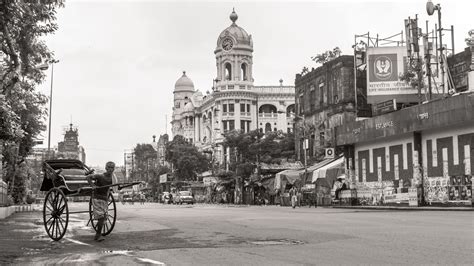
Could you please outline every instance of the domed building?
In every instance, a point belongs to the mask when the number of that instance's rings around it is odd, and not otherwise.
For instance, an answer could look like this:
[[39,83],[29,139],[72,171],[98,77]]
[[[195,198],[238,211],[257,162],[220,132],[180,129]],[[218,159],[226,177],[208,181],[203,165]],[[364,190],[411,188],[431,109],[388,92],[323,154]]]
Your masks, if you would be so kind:
[[288,132],[293,131],[293,115],[295,108],[295,86],[283,86],[283,80],[279,79],[281,84],[272,86],[255,86],[253,75],[253,43],[252,36],[236,24],[238,16],[234,10],[230,16],[232,24],[219,34],[214,52],[216,60],[217,76],[214,80],[213,91],[203,96],[200,91],[195,90],[193,82],[185,73],[175,83],[174,98],[174,104],[172,122],[172,136],[181,135],[199,148],[212,151],[218,162],[224,163],[228,157],[228,151],[224,150],[222,145],[224,132],[236,129],[246,133],[257,129],[262,132],[275,131],[280,131]]

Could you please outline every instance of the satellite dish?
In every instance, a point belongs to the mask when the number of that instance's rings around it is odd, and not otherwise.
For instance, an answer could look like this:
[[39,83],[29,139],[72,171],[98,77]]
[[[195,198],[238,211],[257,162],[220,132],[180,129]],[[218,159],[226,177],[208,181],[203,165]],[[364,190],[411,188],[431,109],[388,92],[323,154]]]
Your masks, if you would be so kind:
[[433,1],[428,1],[426,5],[426,10],[428,14],[429,15],[431,16],[437,8],[435,6],[432,2]]

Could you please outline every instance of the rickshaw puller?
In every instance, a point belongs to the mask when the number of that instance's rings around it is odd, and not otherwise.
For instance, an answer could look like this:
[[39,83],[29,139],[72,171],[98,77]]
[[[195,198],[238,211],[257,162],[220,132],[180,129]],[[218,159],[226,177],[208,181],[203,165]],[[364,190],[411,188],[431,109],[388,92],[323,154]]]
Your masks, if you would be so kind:
[[[108,201],[109,187],[103,187],[101,186],[105,186],[112,185],[113,179],[113,174],[115,167],[115,163],[111,162],[107,162],[105,167],[107,171],[103,174],[93,174],[87,176],[87,180],[90,186],[94,188],[92,195],[93,215],[93,219],[98,219],[96,234],[94,238],[95,241],[103,241],[102,230],[105,220],[107,216],[108,206]],[[103,188],[95,188],[97,187],[101,187]]]

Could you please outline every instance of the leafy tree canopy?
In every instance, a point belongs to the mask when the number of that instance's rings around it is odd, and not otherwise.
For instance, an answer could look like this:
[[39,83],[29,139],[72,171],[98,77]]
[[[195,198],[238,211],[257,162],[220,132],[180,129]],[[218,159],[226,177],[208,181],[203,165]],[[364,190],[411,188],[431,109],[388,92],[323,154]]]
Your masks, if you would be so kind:
[[338,57],[342,54],[342,52],[339,47],[336,47],[332,50],[328,50],[313,57],[310,58],[317,63],[322,64],[323,64],[332,60]]
[[295,153],[294,146],[294,135],[291,133],[284,133],[280,131],[276,132],[269,132],[264,135],[256,130],[248,133],[242,133],[238,131],[231,131],[226,133],[225,135],[224,145],[231,148],[232,151],[230,156],[231,162],[231,170],[235,170],[238,175],[246,176],[250,175],[257,162],[272,163],[280,163],[284,159],[289,159],[293,158]]
[[[46,35],[54,33],[57,29],[56,16],[57,9],[63,7],[63,1],[0,1],[0,141],[0,145],[4,145],[3,154],[6,167],[6,181],[11,181],[10,185],[15,187],[19,184],[24,184],[24,177],[16,169],[18,164],[24,161],[34,144],[34,141],[40,133],[46,129],[45,125],[47,97],[36,90],[37,86],[45,80],[44,72],[48,62],[53,59],[53,54],[42,39]],[[16,188],[13,192],[14,198],[19,199],[18,193]]]
[[198,151],[196,147],[190,143],[185,140],[182,136],[178,135],[177,134],[171,142],[167,143],[165,156],[166,160],[172,163],[175,170],[175,180],[178,181],[195,180],[197,173],[201,173],[208,170],[210,166],[209,161],[205,155]]
[[155,175],[156,170],[155,168],[157,157],[157,152],[151,144],[137,144],[134,150],[134,161],[133,178],[139,178],[142,180],[146,181]]
[[33,140],[41,131],[45,130],[44,118],[48,114],[45,105],[48,99],[39,92],[35,91],[37,85],[42,83],[45,78],[44,69],[38,66],[49,61],[53,56],[41,37],[55,32],[58,28],[55,22],[57,8],[62,7],[62,1],[49,1],[47,5],[40,2],[12,1],[0,1],[0,41],[1,45],[0,62],[0,139],[19,144],[19,155],[25,158],[33,144]]

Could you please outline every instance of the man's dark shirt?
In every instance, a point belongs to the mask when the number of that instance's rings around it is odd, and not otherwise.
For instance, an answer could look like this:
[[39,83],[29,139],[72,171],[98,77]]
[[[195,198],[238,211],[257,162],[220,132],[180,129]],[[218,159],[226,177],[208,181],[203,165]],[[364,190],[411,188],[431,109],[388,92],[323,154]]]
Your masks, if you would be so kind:
[[[95,184],[99,187],[109,185],[113,184],[112,183],[112,175],[107,173],[103,173],[105,174],[98,174],[94,176],[96,181]],[[107,187],[103,188],[98,188],[94,190],[93,194],[93,198],[105,200],[107,201],[108,197],[108,194],[110,187]]]

